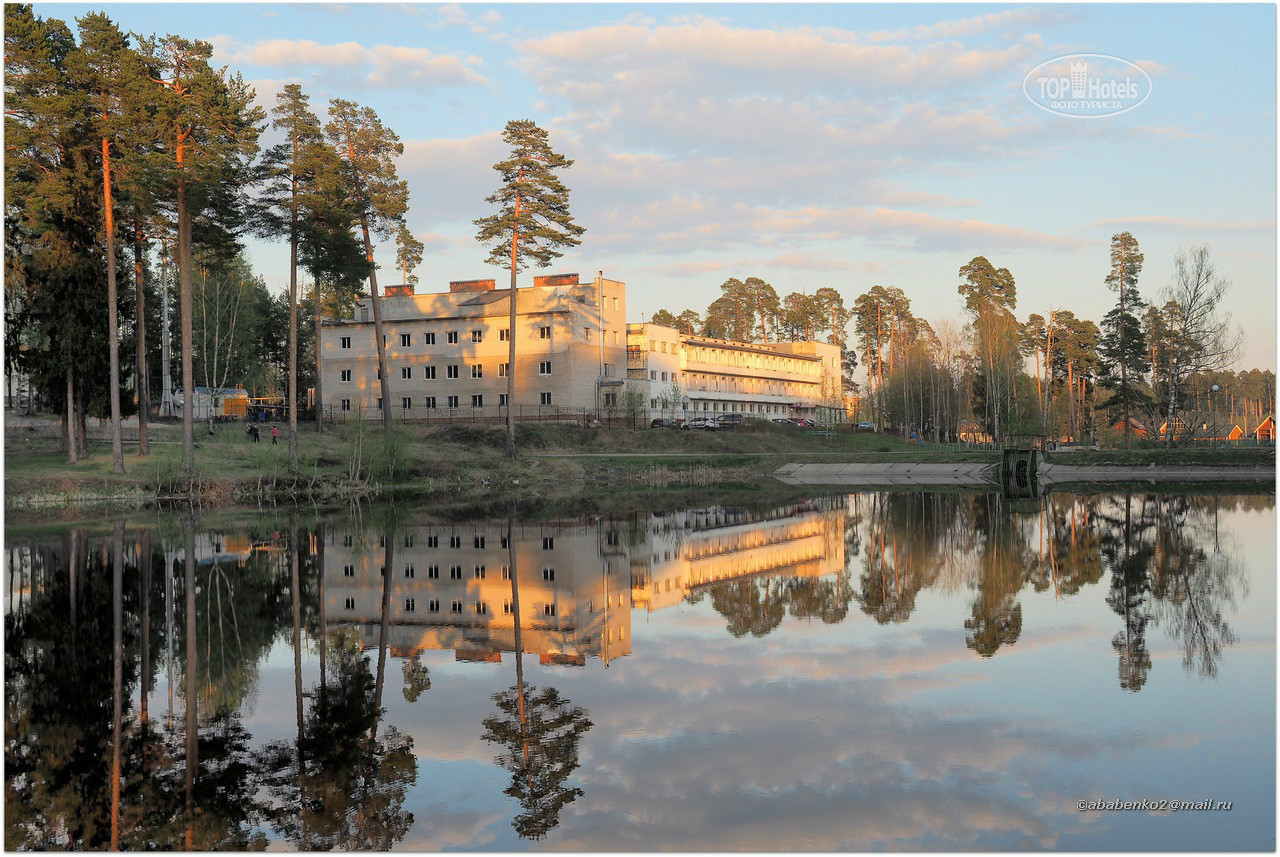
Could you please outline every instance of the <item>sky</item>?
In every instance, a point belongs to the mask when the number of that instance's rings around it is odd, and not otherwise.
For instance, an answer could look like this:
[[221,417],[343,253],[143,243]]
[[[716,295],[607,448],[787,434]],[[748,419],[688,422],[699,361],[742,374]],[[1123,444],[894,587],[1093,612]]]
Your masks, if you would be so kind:
[[[1019,318],[1060,308],[1099,321],[1115,300],[1105,285],[1112,234],[1130,230],[1146,257],[1138,288],[1148,302],[1160,299],[1179,247],[1207,243],[1232,286],[1227,308],[1246,336],[1239,368],[1276,368],[1276,11],[1273,5],[484,4],[37,4],[38,14],[64,19],[99,9],[138,34],[173,33],[212,42],[215,61],[243,74],[267,108],[285,83],[300,82],[318,109],[337,96],[370,105],[405,144],[398,170],[410,187],[409,227],[426,246],[419,291],[444,291],[449,280],[504,276],[475,239],[474,220],[493,211],[483,200],[497,188],[502,128],[510,119],[531,118],[548,130],[552,147],[576,161],[564,176],[584,239],[545,271],[605,276],[627,282],[628,320],[639,322],[659,309],[704,311],[728,277],[760,276],[782,294],[834,286],[848,303],[875,284],[902,288],[918,317],[963,323],[958,269],[979,254],[1015,275]],[[1066,118],[1041,110],[1023,95],[1023,79],[1041,62],[1074,53],[1105,54],[1135,63],[1151,76],[1150,97],[1127,113],[1096,119]],[[273,290],[288,283],[287,243],[250,240],[251,262]],[[383,282],[397,281],[392,243],[377,248]]]

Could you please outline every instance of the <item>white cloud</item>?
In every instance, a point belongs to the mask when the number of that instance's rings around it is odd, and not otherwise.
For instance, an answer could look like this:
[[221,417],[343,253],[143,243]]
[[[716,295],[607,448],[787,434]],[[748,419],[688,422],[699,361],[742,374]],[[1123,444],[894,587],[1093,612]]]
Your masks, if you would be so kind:
[[308,39],[269,39],[243,44],[223,35],[211,39],[218,62],[237,63],[270,68],[297,70],[301,68],[321,71],[318,75],[324,80],[340,73],[342,84],[349,85],[353,80],[381,87],[412,87],[419,90],[425,87],[473,86],[487,84],[487,79],[473,69],[485,65],[477,56],[438,53],[427,48],[384,44],[368,46],[358,42],[323,43]]

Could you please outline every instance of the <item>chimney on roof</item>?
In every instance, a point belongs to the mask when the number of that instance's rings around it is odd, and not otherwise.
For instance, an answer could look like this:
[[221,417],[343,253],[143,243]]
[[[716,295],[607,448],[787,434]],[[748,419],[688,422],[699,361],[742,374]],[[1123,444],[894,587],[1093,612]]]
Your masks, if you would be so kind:
[[406,283],[404,284],[389,285],[384,288],[384,297],[411,296],[415,293],[413,284]]
[[470,280],[450,281],[450,293],[484,292],[494,290],[496,282],[494,279],[488,279],[482,280],[479,279],[475,280]]
[[540,276],[534,276],[534,287],[543,287],[572,286],[580,284],[579,273],[569,273],[567,274],[560,274]]

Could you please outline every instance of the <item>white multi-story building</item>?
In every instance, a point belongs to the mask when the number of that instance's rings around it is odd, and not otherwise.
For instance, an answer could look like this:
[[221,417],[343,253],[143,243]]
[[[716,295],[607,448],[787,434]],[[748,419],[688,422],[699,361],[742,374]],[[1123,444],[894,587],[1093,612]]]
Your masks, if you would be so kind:
[[[533,287],[518,289],[516,326],[513,334],[509,320],[509,289],[495,290],[495,280],[453,281],[446,293],[416,294],[412,285],[387,286],[381,302],[391,405],[397,417],[409,419],[437,417],[506,418],[510,336],[516,336],[516,406],[519,417],[580,416],[617,405],[623,385],[626,359],[625,284],[600,277],[583,282],[576,273],[535,277]],[[327,412],[340,416],[380,417],[382,404],[371,298],[358,301],[354,319],[327,322],[321,328],[323,404]]]
[[696,416],[716,417],[727,412],[760,417],[809,417],[824,422],[844,421],[839,346],[817,342],[748,343],[680,333],[677,329],[651,324],[630,324],[627,328],[627,382],[640,390],[649,417],[689,418]]

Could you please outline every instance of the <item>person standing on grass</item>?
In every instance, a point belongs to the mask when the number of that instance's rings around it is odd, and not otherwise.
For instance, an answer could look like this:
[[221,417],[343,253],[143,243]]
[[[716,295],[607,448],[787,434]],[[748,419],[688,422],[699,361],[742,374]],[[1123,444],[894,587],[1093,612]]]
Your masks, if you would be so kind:
[[273,425],[271,430],[272,440],[273,445],[277,445],[278,435],[278,427],[275,425]]

